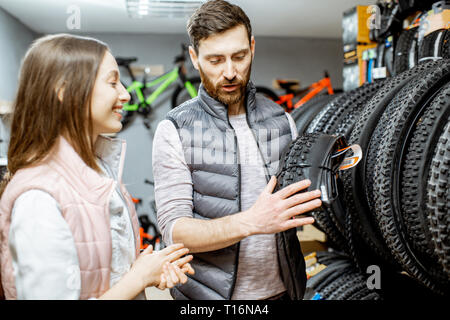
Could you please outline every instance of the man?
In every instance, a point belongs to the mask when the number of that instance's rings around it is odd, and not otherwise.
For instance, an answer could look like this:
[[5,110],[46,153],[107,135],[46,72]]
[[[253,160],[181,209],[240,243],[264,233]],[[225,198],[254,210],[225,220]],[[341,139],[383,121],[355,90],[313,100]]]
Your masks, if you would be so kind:
[[305,265],[295,228],[313,222],[313,218],[292,218],[321,206],[320,191],[300,192],[309,186],[310,181],[300,181],[274,193],[276,172],[281,152],[296,135],[295,124],[279,105],[255,93],[255,86],[249,81],[255,49],[255,41],[252,35],[250,21],[242,9],[223,0],[206,1],[189,19],[188,28],[191,44],[189,51],[194,67],[200,72],[202,83],[197,97],[173,109],[157,127],[153,144],[153,167],[155,183],[155,197],[158,210],[158,221],[165,243],[182,243],[195,255],[191,264],[196,271],[187,283],[170,291],[174,299],[302,299],[306,282]]

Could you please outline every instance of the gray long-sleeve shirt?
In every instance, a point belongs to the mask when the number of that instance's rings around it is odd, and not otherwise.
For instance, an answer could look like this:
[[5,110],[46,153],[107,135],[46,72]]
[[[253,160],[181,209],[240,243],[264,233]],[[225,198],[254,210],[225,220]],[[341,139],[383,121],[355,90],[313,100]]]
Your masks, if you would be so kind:
[[[158,126],[153,141],[153,170],[155,186],[155,200],[157,208],[158,223],[166,244],[172,244],[172,231],[175,221],[182,217],[193,217],[193,190],[191,174],[185,159],[178,133],[172,122],[164,119]],[[232,300],[243,299],[259,300],[267,298],[283,292],[285,288],[280,276],[274,234],[251,236],[241,240],[239,256],[239,262],[235,289],[232,296]],[[258,151],[256,142],[244,115],[229,116],[230,122],[236,132],[239,148],[239,154],[241,165],[241,206],[243,211],[251,207],[267,184],[262,160]],[[297,137],[297,130],[295,124],[290,115],[286,113],[291,127],[292,140]]]

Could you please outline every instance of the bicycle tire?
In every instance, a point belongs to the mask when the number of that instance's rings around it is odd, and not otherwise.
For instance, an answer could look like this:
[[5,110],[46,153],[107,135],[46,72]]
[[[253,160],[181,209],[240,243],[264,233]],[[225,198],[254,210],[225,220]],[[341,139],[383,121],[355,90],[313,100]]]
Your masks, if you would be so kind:
[[[191,97],[188,93],[184,85],[178,85],[175,89],[172,95],[171,99],[171,103],[172,109],[175,108],[186,101],[190,100],[192,98]],[[186,79],[194,86],[198,92],[201,82],[201,81],[200,77],[194,77]]]
[[432,240],[435,247],[435,251],[441,264],[443,269],[447,275],[447,279],[450,281],[450,231],[449,233],[450,219],[449,215],[450,209],[450,130],[450,122],[448,122],[445,127],[443,132],[440,138],[434,154],[432,165],[430,178],[428,181],[429,192],[427,205],[428,217],[431,230]]
[[[367,284],[363,276],[360,277],[356,278],[353,283],[347,287],[337,296],[337,300],[353,300],[355,299],[350,299],[350,297],[359,292],[367,290]],[[379,298],[378,294],[376,298]]]
[[387,243],[397,261],[408,273],[425,286],[434,291],[442,294],[446,291],[442,284],[435,281],[414,254],[405,239],[404,226],[399,222],[400,216],[398,199],[399,193],[398,186],[399,180],[397,176],[402,168],[402,153],[410,138],[410,128],[424,107],[426,107],[439,89],[450,80],[450,61],[446,61],[438,68],[433,69],[430,73],[422,74],[420,81],[410,83],[397,94],[393,101],[384,112],[386,121],[380,121],[378,126],[381,133],[381,138],[378,144],[377,161],[375,168],[375,180],[374,184],[375,194],[375,212],[380,228]]
[[351,112],[355,108],[361,108],[370,96],[374,94],[379,88],[380,84],[378,82],[374,83],[366,83],[359,87],[343,94],[341,99],[332,101],[336,103],[330,103],[316,118],[312,124],[308,129],[308,133],[319,132],[329,134],[334,134],[339,125],[346,114]]
[[402,31],[398,39],[397,44],[394,51],[394,76],[399,74],[413,67],[417,64],[417,57],[418,53],[417,40],[418,26],[410,29]]
[[333,263],[343,259],[347,259],[347,255],[341,252],[333,250],[332,252],[324,251],[322,251],[316,252],[316,256],[318,263],[320,263],[326,265],[330,265]]
[[333,114],[330,114],[327,122],[322,126],[321,131],[327,134],[335,134],[340,131],[348,140],[351,131],[359,113],[363,108],[367,102],[384,84],[384,81],[378,81],[373,83],[369,83],[356,89],[354,93],[348,96],[347,101],[335,109]]
[[336,287],[331,294],[328,295],[328,300],[346,300],[348,296],[362,289],[367,286],[362,275],[358,273],[351,273],[348,278],[341,279],[337,284],[336,282]]
[[336,99],[340,94],[335,95],[322,95],[315,97],[300,107],[295,109],[291,114],[292,117],[296,124],[299,135],[303,135],[305,129],[316,115],[332,100]]
[[364,156],[360,163],[354,169],[341,172],[341,178],[343,182],[345,191],[346,215],[352,215],[354,227],[357,234],[361,235],[362,241],[358,244],[361,249],[357,257],[361,260],[367,260],[365,264],[385,264],[394,267],[398,266],[392,263],[393,259],[391,252],[384,240],[375,217],[374,208],[371,199],[373,193],[369,193],[367,190],[372,182],[374,167],[377,160],[376,155],[370,147],[373,134],[379,121],[385,109],[398,92],[408,83],[412,81],[422,72],[428,71],[439,65],[439,62],[431,62],[418,65],[412,69],[408,70],[397,76],[388,79],[384,86],[371,98],[362,111],[350,135],[349,144],[359,144],[364,152]]
[[[318,171],[312,167],[290,166],[288,165],[293,164],[311,161],[310,157],[314,157],[315,152],[310,152],[315,143],[320,139],[322,135],[318,133],[308,134],[300,136],[289,145],[281,157],[277,174],[277,184],[275,188],[275,191],[279,190],[295,182],[308,178],[307,176],[313,169],[313,173]],[[337,249],[341,249],[345,250],[346,244],[343,235],[338,228],[332,212],[323,206],[321,209],[312,211],[311,214],[315,219],[315,223],[331,240]],[[325,143],[329,143],[328,139]]]
[[383,41],[382,43],[378,43],[376,49],[376,60],[375,64],[377,68],[380,68],[385,66],[384,63],[384,56],[385,44]]
[[347,283],[351,282],[355,277],[355,276],[354,272],[347,272],[349,273],[341,274],[331,281],[319,291],[319,293],[324,300],[333,300],[330,297]]
[[419,54],[418,59],[419,63],[426,61],[430,59],[436,59],[443,58],[439,56],[439,47],[442,47],[441,42],[443,37],[446,30],[437,30],[432,32],[423,38],[419,47]]
[[383,57],[384,63],[384,65],[386,68],[388,76],[392,76],[394,71],[394,49],[392,44],[390,47],[385,47],[383,53],[384,59]]
[[256,86],[256,92],[265,96],[271,100],[275,102],[279,100],[279,96],[272,90],[266,87],[260,86]]
[[305,128],[304,133],[309,134],[316,132],[320,132],[320,125],[325,121],[321,120],[328,114],[333,112],[333,110],[346,101],[347,97],[347,95],[352,93],[353,91],[357,89],[353,89],[336,97],[333,99],[327,104],[316,114]]
[[447,29],[445,35],[441,44],[440,51],[440,56],[444,59],[450,59],[450,29]]
[[341,260],[329,265],[323,270],[316,275],[309,279],[307,286],[313,289],[317,292],[319,291],[334,279],[344,273],[353,266],[349,260]]
[[402,195],[401,200],[401,211],[409,240],[413,248],[418,251],[427,258],[428,255],[433,261],[434,246],[431,240],[430,226],[428,220],[426,206],[428,188],[426,182],[430,175],[432,158],[440,136],[443,132],[445,126],[450,120],[450,84],[447,84],[429,106],[421,117],[416,125],[411,142],[406,155],[401,180]]

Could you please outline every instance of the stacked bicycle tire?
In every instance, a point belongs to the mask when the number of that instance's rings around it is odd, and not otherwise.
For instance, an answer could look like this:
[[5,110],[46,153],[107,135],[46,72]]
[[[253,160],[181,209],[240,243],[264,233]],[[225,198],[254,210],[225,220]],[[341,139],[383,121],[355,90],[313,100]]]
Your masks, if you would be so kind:
[[[355,267],[364,272],[369,265],[378,265],[384,273],[396,273],[405,272],[422,287],[437,295],[449,295],[450,279],[450,60],[442,59],[435,61],[424,61],[414,67],[388,79],[364,85],[354,90],[337,95],[316,98],[293,112],[292,116],[297,124],[300,139],[310,148],[314,148],[314,139],[321,134],[344,135],[349,144],[359,144],[363,151],[363,159],[356,167],[339,173],[341,210],[323,208],[313,213],[315,225],[326,233],[331,247],[349,254]],[[293,182],[305,178],[300,172],[289,176]],[[302,153],[288,153],[284,156],[301,159]]]
[[352,262],[346,254],[341,252],[329,252],[323,251],[316,254],[317,260],[320,265],[327,266],[321,271],[308,279],[306,292],[304,298],[306,300],[379,300],[383,298],[377,290],[370,289],[367,285],[367,275],[361,272],[353,266]]

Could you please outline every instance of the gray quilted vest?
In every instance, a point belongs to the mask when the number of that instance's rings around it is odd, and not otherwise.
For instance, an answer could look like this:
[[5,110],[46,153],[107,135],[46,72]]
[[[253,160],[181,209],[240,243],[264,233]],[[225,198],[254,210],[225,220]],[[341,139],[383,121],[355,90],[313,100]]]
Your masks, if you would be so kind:
[[[240,186],[240,163],[237,138],[233,129],[229,122],[227,107],[210,97],[201,84],[198,96],[170,111],[165,118],[172,121],[178,131],[186,160],[191,172],[193,184],[193,192],[194,218],[205,219],[213,219],[236,213],[241,211]],[[239,251],[239,243],[212,252],[195,253],[191,263],[196,275],[190,276],[186,284],[170,289],[174,299],[214,300],[231,299],[236,279]],[[292,139],[289,122],[282,108],[263,96],[257,95],[254,85],[250,82],[247,88],[246,99],[247,121],[254,134],[260,153],[265,164],[267,179],[276,173],[280,156]],[[295,228],[276,235],[278,256],[281,277],[292,300],[303,299],[306,282],[305,264]]]

